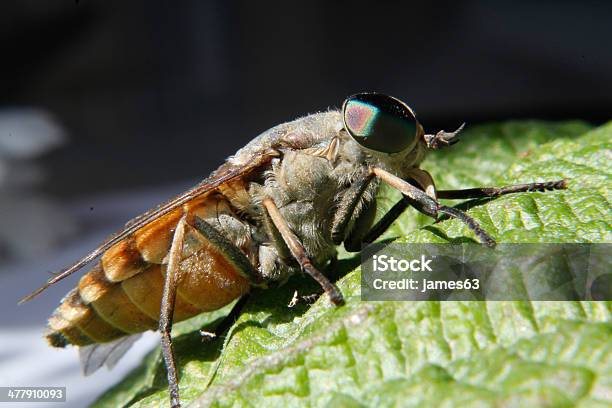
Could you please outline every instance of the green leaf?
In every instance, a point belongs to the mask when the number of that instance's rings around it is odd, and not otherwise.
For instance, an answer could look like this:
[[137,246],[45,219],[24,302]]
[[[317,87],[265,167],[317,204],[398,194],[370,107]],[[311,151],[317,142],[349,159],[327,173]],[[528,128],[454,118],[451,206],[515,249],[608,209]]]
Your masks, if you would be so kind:
[[[220,340],[203,343],[196,329],[213,319],[207,314],[176,326],[175,343],[180,365],[182,402],[196,406],[382,406],[568,406],[601,407],[612,405],[612,302],[361,302],[359,257],[343,253],[337,269],[342,277],[338,283],[347,301],[344,307],[333,307],[324,295],[312,306],[301,304],[291,309],[287,305],[296,289],[302,296],[317,292],[317,286],[307,278],[295,277],[278,290],[256,291],[224,343]],[[432,153],[422,167],[431,172],[440,190],[569,178],[569,190],[509,195],[487,202],[473,202],[463,208],[500,242],[612,242],[610,195],[612,123],[593,130],[581,122],[555,124],[530,121],[477,126],[463,134],[462,142],[449,149]],[[98,407],[131,405],[139,407],[167,406],[169,399],[159,349],[147,356],[142,366],[96,402]],[[434,223],[414,211],[407,211],[385,235],[406,242],[444,242],[474,239],[473,234],[455,219]],[[400,196],[384,188],[380,198],[382,212]]]

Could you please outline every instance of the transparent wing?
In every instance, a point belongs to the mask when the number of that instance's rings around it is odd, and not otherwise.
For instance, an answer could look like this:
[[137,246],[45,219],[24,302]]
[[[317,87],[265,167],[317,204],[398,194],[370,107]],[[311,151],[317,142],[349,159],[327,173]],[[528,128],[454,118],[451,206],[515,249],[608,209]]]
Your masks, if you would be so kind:
[[112,342],[106,343],[102,343],[79,347],[79,357],[83,374],[87,376],[98,370],[102,365],[106,365],[111,370],[120,359],[142,335],[136,334],[131,336],[121,338]]
[[104,253],[109,248],[127,237],[131,234],[155,220],[182,205],[211,191],[225,183],[233,179],[241,177],[268,162],[277,155],[277,151],[271,150],[254,157],[248,162],[241,166],[232,166],[227,163],[219,168],[212,176],[206,179],[196,186],[171,200],[129,221],[123,229],[110,237],[94,250],[78,261],[60,272],[50,279],[44,285],[20,300],[20,304],[30,300],[39,294],[47,288],[82,268]]

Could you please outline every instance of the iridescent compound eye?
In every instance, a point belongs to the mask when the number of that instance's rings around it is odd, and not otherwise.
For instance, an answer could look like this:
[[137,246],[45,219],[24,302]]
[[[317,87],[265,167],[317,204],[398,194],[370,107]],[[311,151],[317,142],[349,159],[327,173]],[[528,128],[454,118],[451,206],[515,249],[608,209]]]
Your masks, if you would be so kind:
[[407,105],[395,98],[383,94],[373,93],[361,93],[347,98],[343,105],[343,119],[345,128],[358,143],[367,148],[384,153],[394,153],[402,151],[412,145],[417,135],[417,121],[413,112]]

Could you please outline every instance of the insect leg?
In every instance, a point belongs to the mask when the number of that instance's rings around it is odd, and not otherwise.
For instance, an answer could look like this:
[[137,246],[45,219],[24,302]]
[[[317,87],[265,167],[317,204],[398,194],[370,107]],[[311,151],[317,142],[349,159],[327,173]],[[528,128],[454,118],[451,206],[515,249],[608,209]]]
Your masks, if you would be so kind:
[[[496,197],[507,194],[520,192],[539,191],[547,191],[567,188],[567,181],[564,180],[546,182],[522,184],[500,187],[490,187],[456,190],[437,190],[436,194],[438,198],[451,199],[459,199]],[[365,243],[370,243],[374,241],[387,230],[390,226],[403,212],[408,206],[412,205],[411,201],[408,197],[404,196],[372,227],[362,240]]]
[[496,197],[507,194],[521,192],[542,191],[563,189],[567,188],[567,180],[557,180],[559,181],[554,181],[513,185],[501,187],[487,187],[457,190],[441,190],[437,191],[438,198],[453,199],[481,198]]
[[368,173],[357,179],[347,190],[343,196],[339,204],[333,220],[331,237],[335,245],[339,245],[345,240],[349,230],[349,221],[355,217],[355,210],[363,195],[375,175],[371,173]]
[[404,212],[407,207],[411,205],[410,199],[408,197],[404,196],[395,204],[391,208],[367,233],[363,238],[361,242],[368,243],[372,243],[387,230],[396,219]]
[[465,213],[457,209],[442,205],[436,200],[428,195],[423,191],[398,177],[380,168],[372,168],[373,173],[384,182],[397,189],[407,197],[409,204],[425,214],[435,218],[441,213],[458,219],[462,221],[472,230],[482,243],[488,246],[495,246],[495,240],[486,233],[475,220]]
[[178,278],[178,269],[182,254],[185,235],[186,219],[186,215],[183,215],[176,227],[169,253],[169,261],[167,267],[162,296],[159,326],[159,330],[161,334],[161,345],[162,353],[167,370],[169,389],[172,407],[180,407],[178,383],[176,365],[176,361],[171,338],[171,333]]
[[[367,217],[368,209],[361,211],[365,214],[355,214],[355,223],[352,231],[349,232],[347,237],[344,241],[345,249],[350,252],[355,252],[361,250],[362,243],[371,243],[384,233],[406,208],[412,204],[405,195],[370,229],[375,215],[375,208],[371,208],[372,211],[371,218]],[[406,180],[413,185],[417,186],[429,196],[436,200],[436,193],[435,184],[430,174],[423,169],[414,168],[408,174]]]
[[235,271],[248,280],[251,285],[256,286],[262,286],[263,282],[258,272],[241,250],[224,236],[213,226],[199,217],[194,215],[193,221],[189,224],[198,231],[208,243],[218,251],[224,258],[227,262],[231,264]]
[[286,221],[283,217],[278,208],[271,198],[267,197],[263,199],[262,203],[275,226],[278,230],[284,240],[292,255],[299,264],[303,271],[317,281],[328,295],[332,303],[340,306],[343,302],[343,298],[341,293],[334,284],[327,279],[323,274],[314,267],[298,237],[291,230]]

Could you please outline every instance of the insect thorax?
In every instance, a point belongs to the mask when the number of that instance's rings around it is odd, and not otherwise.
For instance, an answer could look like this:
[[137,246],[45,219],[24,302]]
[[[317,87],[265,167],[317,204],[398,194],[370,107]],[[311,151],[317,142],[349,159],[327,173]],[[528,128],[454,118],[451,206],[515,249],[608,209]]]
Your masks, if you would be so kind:
[[[400,175],[408,168],[417,166],[423,157],[424,149],[417,148],[414,152],[391,155],[376,155],[362,148],[342,130],[342,123],[338,112],[327,112],[309,116],[272,129],[262,135],[263,143],[271,139],[283,142],[287,139],[284,135],[290,135],[293,143],[310,141],[310,145],[280,149],[280,156],[274,159],[268,169],[262,173],[261,179],[248,185],[247,190],[256,213],[262,214],[261,201],[266,196],[272,198],[294,233],[298,236],[313,261],[321,267],[336,255],[336,247],[331,238],[332,224],[339,202],[349,186],[372,165],[380,166]],[[259,271],[265,279],[282,281],[300,269],[289,264],[270,235],[260,218],[252,230],[252,239],[257,245]],[[375,197],[378,184],[375,179],[360,200],[355,212],[368,207],[372,214],[375,210]],[[371,224],[371,217],[364,217],[363,222]],[[274,135],[276,129],[282,129],[283,135]]]

